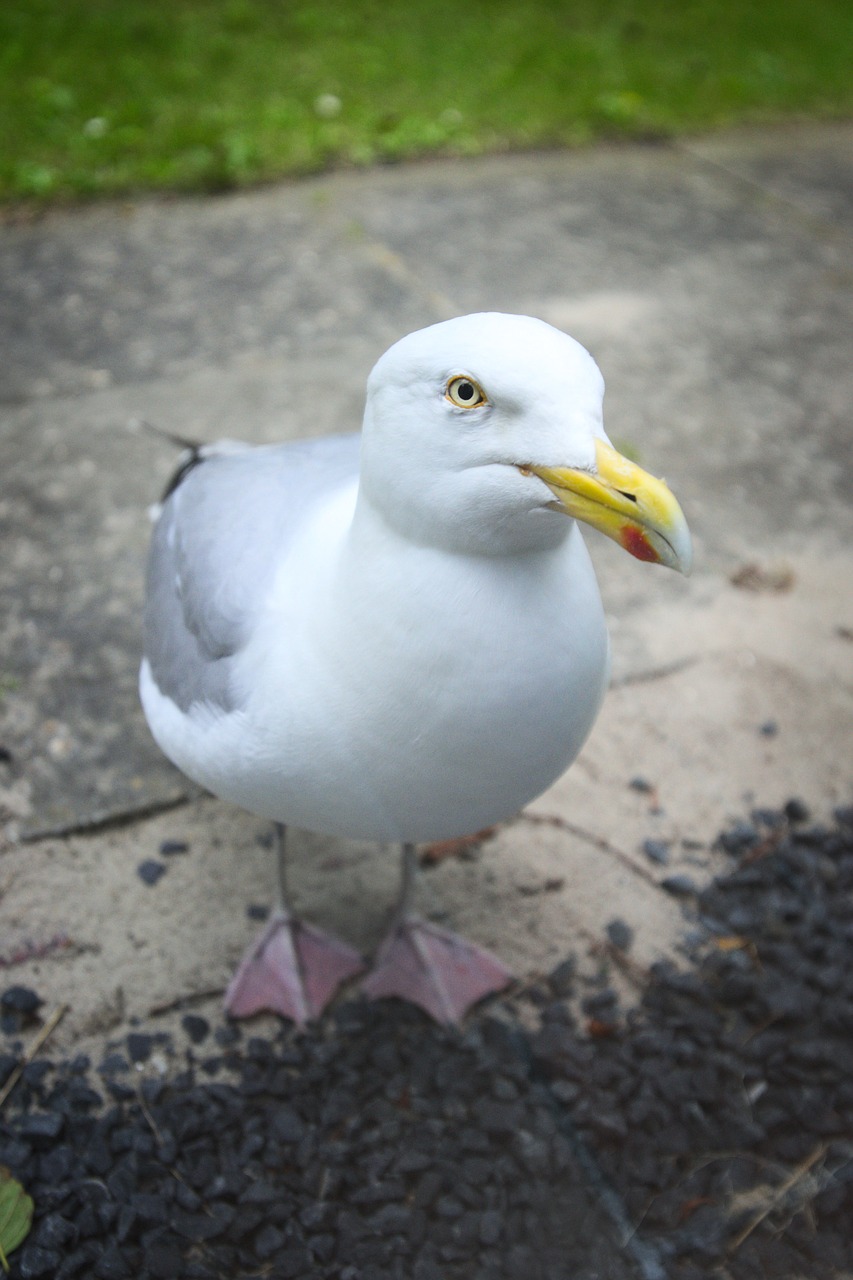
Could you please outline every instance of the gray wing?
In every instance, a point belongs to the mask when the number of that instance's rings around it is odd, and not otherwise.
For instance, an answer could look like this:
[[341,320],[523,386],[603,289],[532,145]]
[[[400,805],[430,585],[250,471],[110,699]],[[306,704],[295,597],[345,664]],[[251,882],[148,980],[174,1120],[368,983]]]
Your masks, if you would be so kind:
[[231,659],[246,643],[267,593],[283,549],[315,503],[358,475],[360,436],[354,435],[267,446],[202,450],[199,461],[185,470],[165,501],[154,530],[148,564],[144,630],[145,653],[156,686],[183,710],[200,701],[231,711],[236,705],[230,682]]

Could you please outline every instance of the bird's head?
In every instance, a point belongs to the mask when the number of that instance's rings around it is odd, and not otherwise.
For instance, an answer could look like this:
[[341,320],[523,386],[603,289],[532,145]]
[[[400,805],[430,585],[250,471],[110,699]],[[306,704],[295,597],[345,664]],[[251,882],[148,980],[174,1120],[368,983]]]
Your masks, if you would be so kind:
[[367,498],[393,526],[412,540],[475,553],[502,554],[558,543],[567,531],[553,512],[576,518],[605,533],[638,558],[690,572],[691,538],[681,509],[667,486],[618,453],[609,443],[602,423],[603,377],[591,356],[579,343],[546,323],[526,316],[486,313],[445,321],[402,338],[380,358],[369,377],[362,449],[362,488]]

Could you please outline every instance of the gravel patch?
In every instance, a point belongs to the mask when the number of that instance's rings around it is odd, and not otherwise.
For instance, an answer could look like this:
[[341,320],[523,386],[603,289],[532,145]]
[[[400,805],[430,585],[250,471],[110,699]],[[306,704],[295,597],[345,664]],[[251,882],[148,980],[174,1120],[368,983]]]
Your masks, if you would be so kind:
[[164,1048],[140,1033],[129,1036],[125,1054],[115,1051],[93,1072],[87,1060],[28,1069],[2,1133],[3,1157],[37,1201],[34,1233],[13,1259],[13,1277],[189,1278],[261,1276],[439,1280],[443,1277],[563,1277],[566,1257],[579,1259],[577,1277],[630,1277],[637,1273],[617,1248],[611,1223],[591,1192],[547,1090],[533,1088],[513,1030],[497,1018],[483,1017],[463,1033],[435,1029],[413,1009],[355,1001],[344,1005],[320,1029],[298,1038],[285,1031],[272,1041],[230,1028],[226,1046],[168,1080],[138,1069]]
[[795,1277],[825,1280],[853,1270],[853,908],[853,807],[838,811],[834,827],[800,825],[809,817],[801,801],[790,801],[783,812],[759,811],[720,835],[719,847],[732,855],[733,869],[696,896],[686,913],[692,924],[688,966],[656,965],[639,1005],[622,1017],[613,1009],[587,1041],[557,1002],[545,1008],[532,1052],[556,1091],[569,1104],[572,1121],[619,1193],[642,1238],[654,1243],[670,1274],[680,1280],[703,1280],[716,1268],[736,1279]]
[[[12,1278],[235,1280],[253,1276],[359,1280],[503,1280],[703,1280],[716,1271],[735,1280],[787,1277],[830,1280],[853,1267],[853,808],[839,811],[833,825],[811,825],[804,804],[792,800],[782,811],[758,810],[720,835],[732,869],[705,889],[680,892],[690,933],[683,963],[654,966],[637,1007],[624,1011],[605,975],[597,988],[584,984],[571,957],[525,996],[494,1001],[461,1031],[434,1028],[417,1011],[389,1002],[346,1001],[306,1035],[284,1028],[272,1038],[186,1014],[187,1048],[144,1026],[110,1048],[103,1060],[32,1061],[0,1113],[0,1158],[25,1185],[37,1205],[33,1232],[10,1260]],[[0,993],[8,1024],[0,1049],[0,1084],[17,1064],[28,1023],[38,1025],[38,993]],[[631,938],[620,920],[608,928],[613,964],[626,964]]]

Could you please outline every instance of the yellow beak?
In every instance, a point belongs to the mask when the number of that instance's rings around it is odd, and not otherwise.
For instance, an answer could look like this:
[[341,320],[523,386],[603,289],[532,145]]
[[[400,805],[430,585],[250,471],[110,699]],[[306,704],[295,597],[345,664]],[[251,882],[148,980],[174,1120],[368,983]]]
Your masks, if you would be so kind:
[[603,441],[596,439],[596,470],[592,472],[574,469],[531,466],[522,469],[541,478],[554,494],[561,510],[607,535],[637,558],[667,566],[688,575],[692,561],[692,549],[690,533],[682,510],[668,486],[631,462]]

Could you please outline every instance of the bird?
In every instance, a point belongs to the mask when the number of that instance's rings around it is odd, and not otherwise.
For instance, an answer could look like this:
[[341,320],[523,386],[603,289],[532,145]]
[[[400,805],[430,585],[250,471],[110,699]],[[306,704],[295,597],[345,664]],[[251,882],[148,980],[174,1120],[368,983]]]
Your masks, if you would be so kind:
[[148,561],[140,697],[154,739],[173,764],[208,791],[274,823],[278,898],[263,930],[248,948],[225,994],[225,1010],[235,1018],[270,1009],[302,1026],[320,1016],[341,985],[365,971],[358,951],[296,916],[286,886],[286,833],[291,827],[401,847],[402,888],[389,931],[361,985],[369,998],[399,997],[417,1004],[439,1023],[457,1023],[482,997],[505,988],[513,976],[497,956],[417,915],[412,904],[417,844],[463,836],[509,819],[556,780],[577,756],[598,714],[610,675],[610,647],[601,596],[580,524],[599,530],[639,559],[689,573],[692,553],[688,523],[669,486],[617,452],[603,430],[603,376],[588,350],[564,332],[535,317],[489,312],[448,319],[403,336],[381,356],[368,376],[362,431],[258,446],[228,440],[188,448],[157,509]]

